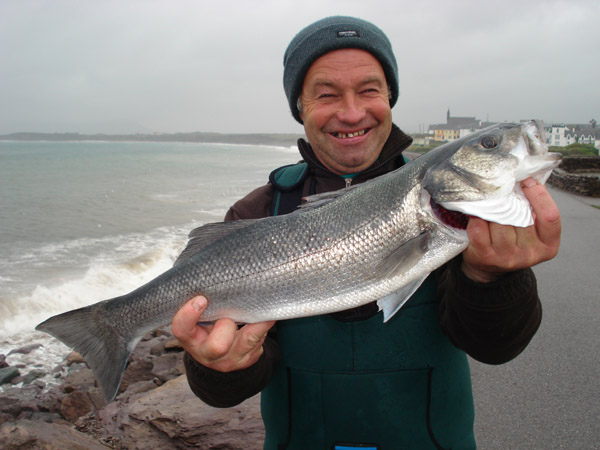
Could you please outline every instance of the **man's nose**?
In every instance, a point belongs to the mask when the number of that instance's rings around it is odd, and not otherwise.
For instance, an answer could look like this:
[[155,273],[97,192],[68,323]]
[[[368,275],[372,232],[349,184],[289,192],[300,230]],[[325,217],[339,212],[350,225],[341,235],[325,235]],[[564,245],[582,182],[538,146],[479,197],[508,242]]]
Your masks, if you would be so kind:
[[343,98],[337,113],[337,119],[345,123],[357,123],[361,121],[364,117],[366,112],[364,107],[361,103],[357,96],[352,94],[346,94]]

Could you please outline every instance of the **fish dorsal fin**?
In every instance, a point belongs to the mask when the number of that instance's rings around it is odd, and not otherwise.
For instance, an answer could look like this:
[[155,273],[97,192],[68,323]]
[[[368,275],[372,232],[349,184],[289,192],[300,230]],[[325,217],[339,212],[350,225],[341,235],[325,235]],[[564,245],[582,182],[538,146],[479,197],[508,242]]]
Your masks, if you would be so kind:
[[192,230],[189,234],[189,239],[185,248],[175,261],[174,265],[178,265],[194,256],[208,246],[222,238],[232,233],[245,228],[255,223],[265,219],[248,219],[226,222],[219,222],[206,224]]
[[362,185],[354,185],[335,191],[327,192],[311,195],[303,198],[303,202],[299,205],[298,209],[303,210],[307,210],[320,207],[336,199],[341,197],[350,191]]
[[428,276],[428,274],[423,277],[416,280],[404,286],[399,290],[392,293],[378,300],[377,302],[380,311],[383,310],[384,319],[383,319],[384,323],[391,319],[412,296]]
[[351,185],[335,191],[325,192],[312,195],[303,198],[304,202],[299,205],[298,209],[306,210],[319,207],[329,203],[357,189],[364,189],[368,186],[375,184],[388,177],[393,177],[399,171],[404,170],[405,166],[404,165],[390,172],[380,175],[375,178],[369,179],[359,183]]
[[406,273],[416,265],[427,251],[430,237],[430,232],[427,231],[420,234],[414,238],[404,243],[395,249],[384,258],[379,263],[376,267],[376,277],[380,279],[388,279]]

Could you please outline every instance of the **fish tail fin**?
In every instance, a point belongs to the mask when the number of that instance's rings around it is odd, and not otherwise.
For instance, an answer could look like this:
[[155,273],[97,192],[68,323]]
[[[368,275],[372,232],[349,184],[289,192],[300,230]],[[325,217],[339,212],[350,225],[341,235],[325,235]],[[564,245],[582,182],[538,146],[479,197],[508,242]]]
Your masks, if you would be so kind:
[[35,329],[50,334],[80,353],[95,375],[103,392],[107,403],[113,400],[116,395],[130,355],[140,338],[134,337],[130,338],[121,336],[112,329],[109,322],[103,315],[103,302],[54,316],[39,324]]

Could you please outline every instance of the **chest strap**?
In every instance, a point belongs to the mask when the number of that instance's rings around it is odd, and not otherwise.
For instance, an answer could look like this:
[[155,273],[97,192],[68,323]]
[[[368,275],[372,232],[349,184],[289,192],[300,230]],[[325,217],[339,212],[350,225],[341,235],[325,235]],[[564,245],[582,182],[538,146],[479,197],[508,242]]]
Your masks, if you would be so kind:
[[295,210],[302,200],[303,192],[303,185],[309,171],[307,162],[300,162],[300,163],[284,166],[274,170],[269,176],[269,182],[274,186],[275,190],[271,205],[271,216],[287,214]]

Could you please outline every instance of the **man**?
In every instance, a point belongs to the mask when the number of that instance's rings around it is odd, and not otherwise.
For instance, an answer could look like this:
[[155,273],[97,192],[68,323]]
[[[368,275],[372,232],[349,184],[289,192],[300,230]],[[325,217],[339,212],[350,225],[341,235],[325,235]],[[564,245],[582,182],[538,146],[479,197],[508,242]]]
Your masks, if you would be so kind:
[[[229,319],[220,319],[211,328],[198,325],[207,300],[198,296],[182,307],[173,320],[173,331],[186,350],[187,378],[194,392],[210,405],[228,408],[262,390],[262,413],[266,429],[265,449],[398,448],[474,448],[472,395],[466,353],[483,362],[498,364],[516,357],[531,340],[541,321],[541,307],[531,266],[556,256],[560,239],[560,215],[545,188],[529,178],[522,185],[537,218],[533,227],[515,228],[471,218],[467,230],[471,243],[462,255],[435,271],[393,319],[384,324],[375,304],[325,316],[238,326]],[[279,186],[281,170],[273,172],[269,183],[237,202],[227,213],[226,220],[247,219],[291,212],[303,195],[337,190],[351,183],[360,183],[405,164],[401,153],[412,141],[392,123],[391,109],[398,97],[397,65],[388,38],[374,25],[355,18],[331,16],[304,28],[291,42],[284,57],[284,88],[294,117],[303,124],[309,143],[299,141],[299,150],[308,168],[291,185]]]

